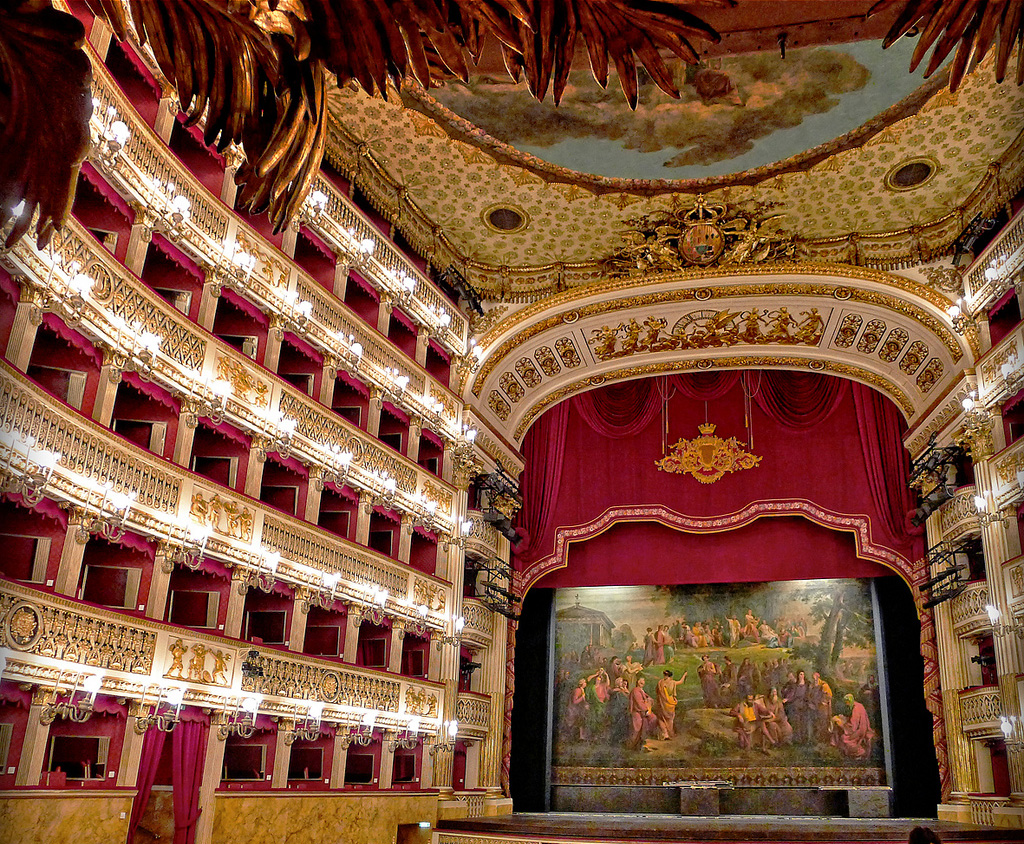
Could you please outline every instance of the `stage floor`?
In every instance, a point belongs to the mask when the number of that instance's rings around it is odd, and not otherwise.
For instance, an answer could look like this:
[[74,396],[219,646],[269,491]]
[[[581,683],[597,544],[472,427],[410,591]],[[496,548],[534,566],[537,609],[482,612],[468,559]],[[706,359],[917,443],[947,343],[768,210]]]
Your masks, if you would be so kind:
[[633,814],[519,813],[506,816],[437,821],[436,832],[463,833],[486,836],[491,840],[515,839],[516,843],[560,841],[614,842],[741,842],[906,842],[910,830],[917,826],[929,826],[938,833],[944,842],[1024,842],[1024,831],[939,821],[934,819],[855,819],[827,817],[747,816],[693,817]]

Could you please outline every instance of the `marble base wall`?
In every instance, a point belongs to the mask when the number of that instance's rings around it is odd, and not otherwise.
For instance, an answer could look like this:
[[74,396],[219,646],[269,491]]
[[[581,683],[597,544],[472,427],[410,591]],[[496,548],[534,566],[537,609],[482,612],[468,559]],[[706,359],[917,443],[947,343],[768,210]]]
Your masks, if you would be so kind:
[[126,840],[134,790],[100,790],[78,793],[69,790],[48,791],[0,792],[0,844],[120,844]]
[[279,844],[283,841],[293,844],[336,844],[341,840],[363,844],[394,844],[400,827],[425,821],[436,823],[437,794],[354,794],[306,793],[281,795],[217,793],[215,800],[212,844]]

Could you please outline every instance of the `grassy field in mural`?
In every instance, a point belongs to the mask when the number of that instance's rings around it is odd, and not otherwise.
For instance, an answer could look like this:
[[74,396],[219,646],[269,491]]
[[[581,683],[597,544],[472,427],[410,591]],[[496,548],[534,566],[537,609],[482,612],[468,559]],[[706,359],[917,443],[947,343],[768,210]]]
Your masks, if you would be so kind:
[[553,766],[600,768],[878,768],[883,760],[877,661],[869,582],[855,580],[826,580],[757,584],[559,589],[556,594],[556,661]]

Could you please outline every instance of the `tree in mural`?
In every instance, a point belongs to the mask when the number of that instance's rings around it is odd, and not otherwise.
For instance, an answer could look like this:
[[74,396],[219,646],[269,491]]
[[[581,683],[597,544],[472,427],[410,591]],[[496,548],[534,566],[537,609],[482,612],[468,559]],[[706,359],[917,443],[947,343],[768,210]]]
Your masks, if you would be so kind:
[[856,583],[848,583],[837,588],[832,581],[828,585],[809,590],[800,595],[800,600],[809,605],[810,618],[821,625],[819,640],[813,654],[816,669],[823,674],[833,675],[846,644],[868,648],[873,642],[874,633],[871,618],[861,610],[865,605],[862,587]]

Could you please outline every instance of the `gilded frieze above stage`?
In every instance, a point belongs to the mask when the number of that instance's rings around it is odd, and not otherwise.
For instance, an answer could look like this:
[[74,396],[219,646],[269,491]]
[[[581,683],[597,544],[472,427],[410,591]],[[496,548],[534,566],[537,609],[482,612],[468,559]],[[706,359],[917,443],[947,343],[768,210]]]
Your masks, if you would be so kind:
[[[670,212],[678,196],[688,203],[704,192],[709,203],[766,207],[785,216],[785,227],[812,260],[890,267],[905,266],[937,257],[976,214],[996,208],[1015,192],[1024,178],[1024,156],[1020,156],[1024,111],[1008,86],[995,84],[989,57],[953,94],[941,86],[913,109],[854,145],[787,172],[750,171],[725,178],[722,184],[597,179],[583,174],[540,174],[495,155],[479,144],[456,138],[423,113],[404,107],[398,95],[386,101],[347,88],[329,93],[333,137],[330,158],[359,185],[361,191],[419,247],[434,256],[436,265],[452,263],[487,297],[525,302],[601,279],[596,265],[621,238],[629,219]],[[486,223],[497,198],[516,213],[518,225],[505,230]],[[917,185],[905,186],[895,175],[905,166],[927,164],[928,175]]]

